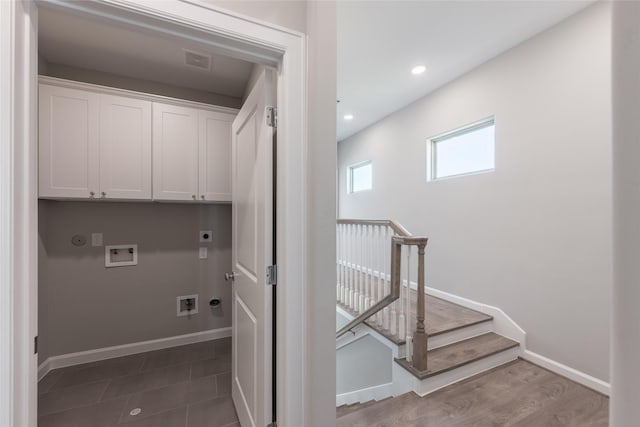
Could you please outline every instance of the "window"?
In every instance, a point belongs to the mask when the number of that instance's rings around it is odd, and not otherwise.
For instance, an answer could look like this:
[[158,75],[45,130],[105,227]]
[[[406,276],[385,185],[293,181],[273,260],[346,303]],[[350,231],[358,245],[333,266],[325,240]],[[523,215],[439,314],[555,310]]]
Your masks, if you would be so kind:
[[372,189],[372,161],[367,161],[353,165],[348,168],[348,192],[353,193]]
[[428,140],[427,145],[427,179],[432,180],[475,173],[493,171],[495,167],[495,128],[494,117],[455,130]]

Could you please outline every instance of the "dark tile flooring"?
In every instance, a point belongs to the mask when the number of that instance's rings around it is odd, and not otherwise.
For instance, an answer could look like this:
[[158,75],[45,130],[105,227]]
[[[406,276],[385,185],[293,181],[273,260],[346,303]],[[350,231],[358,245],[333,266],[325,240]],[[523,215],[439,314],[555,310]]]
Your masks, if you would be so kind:
[[53,370],[39,382],[38,427],[111,427],[115,426],[142,427],[240,427],[231,396],[231,338],[217,340],[160,350]]

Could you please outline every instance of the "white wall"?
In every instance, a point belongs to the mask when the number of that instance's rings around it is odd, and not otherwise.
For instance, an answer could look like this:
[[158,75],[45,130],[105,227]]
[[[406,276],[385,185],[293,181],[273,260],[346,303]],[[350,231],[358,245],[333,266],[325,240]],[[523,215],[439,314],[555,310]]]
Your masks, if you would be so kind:
[[[430,238],[427,250],[427,285],[501,308],[528,332],[528,349],[606,381],[609,377],[609,311],[612,267],[611,252],[611,197],[610,4],[602,3],[589,8],[557,26],[490,61],[439,90],[339,144],[339,195],[340,217],[397,219],[414,234],[424,234]],[[426,183],[426,138],[495,114],[496,128],[496,172]],[[367,159],[373,160],[374,191],[346,195],[346,166]]]
[[370,335],[366,335],[361,338],[341,348],[336,351],[336,394],[342,394],[390,383],[393,381],[392,375],[393,357],[391,349]]
[[303,33],[307,33],[306,29],[307,19],[307,4],[312,2],[300,0],[245,0],[241,1],[235,0],[204,0],[205,2],[245,15]]
[[640,395],[637,388],[640,383],[640,366],[637,359],[640,354],[640,337],[638,326],[640,322],[640,311],[638,307],[640,299],[640,262],[640,228],[638,222],[640,215],[640,169],[638,165],[640,161],[640,86],[640,25],[640,2],[613,2],[613,161],[614,179],[613,183],[614,197],[614,279],[612,321],[612,365],[610,423],[612,427],[637,425],[640,418]]

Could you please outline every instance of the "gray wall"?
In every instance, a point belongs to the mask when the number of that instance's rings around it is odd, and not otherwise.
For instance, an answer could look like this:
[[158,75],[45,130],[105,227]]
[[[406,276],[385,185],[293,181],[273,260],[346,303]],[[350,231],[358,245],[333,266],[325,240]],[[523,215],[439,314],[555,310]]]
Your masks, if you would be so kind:
[[[339,144],[339,210],[341,218],[395,218],[415,234],[425,234],[430,238],[427,254],[427,285],[501,308],[528,332],[528,349],[606,381],[609,377],[609,325],[612,264],[611,253],[611,198],[610,3],[599,3],[540,35],[494,59],[444,87]],[[426,138],[478,120],[495,114],[496,128],[496,172],[426,183]],[[374,190],[350,195],[346,193],[346,170],[349,164],[372,159]]]
[[613,141],[614,239],[614,279],[612,321],[612,368],[610,414],[609,426],[636,426],[640,417],[640,402],[638,391],[640,380],[640,365],[637,360],[640,353],[640,336],[639,332],[640,316],[639,304],[640,300],[640,229],[638,223],[640,216],[640,143],[640,78],[640,25],[640,2],[613,2],[613,9]]
[[39,56],[39,74],[54,77],[100,85],[170,97],[198,102],[235,108],[239,108],[242,104],[242,99],[210,92],[170,85],[168,84],[138,79],[97,71],[48,62]]
[[[231,205],[188,205],[184,204],[39,201],[41,250],[40,254],[39,325],[42,344],[41,362],[45,357],[190,333],[231,326],[231,286],[223,279],[224,273],[231,270]],[[91,247],[90,237],[93,232],[103,232],[105,244],[138,244],[138,266],[104,268],[104,247]],[[190,317],[176,317],[176,296],[199,294],[199,313]],[[199,243],[198,234],[201,229],[213,229],[213,243]],[[71,237],[76,234],[87,236],[87,246],[77,247],[71,244]],[[199,260],[197,250],[201,245],[209,248],[208,260]],[[222,299],[222,307],[212,310],[207,303],[213,297]]]

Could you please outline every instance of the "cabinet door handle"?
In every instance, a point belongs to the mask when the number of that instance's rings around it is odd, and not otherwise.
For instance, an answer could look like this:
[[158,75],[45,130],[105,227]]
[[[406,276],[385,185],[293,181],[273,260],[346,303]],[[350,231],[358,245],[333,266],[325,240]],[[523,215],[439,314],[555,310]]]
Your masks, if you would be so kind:
[[95,196],[95,192],[91,191],[90,192],[90,197],[94,197]]
[[192,199],[195,200],[196,200],[196,195],[194,195],[196,194],[192,195]]
[[205,196],[203,195],[201,195],[201,199],[204,200],[205,198]]
[[106,192],[101,192],[102,197],[105,197],[106,196]]

